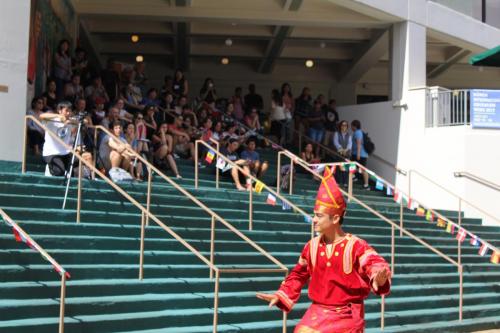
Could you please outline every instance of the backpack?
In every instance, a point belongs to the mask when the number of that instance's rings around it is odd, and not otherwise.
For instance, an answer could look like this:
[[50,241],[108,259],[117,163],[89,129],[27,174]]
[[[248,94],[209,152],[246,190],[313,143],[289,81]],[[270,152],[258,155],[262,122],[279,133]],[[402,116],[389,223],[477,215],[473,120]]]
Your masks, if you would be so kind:
[[363,132],[363,146],[365,151],[370,155],[375,151],[375,145],[371,139],[366,132]]

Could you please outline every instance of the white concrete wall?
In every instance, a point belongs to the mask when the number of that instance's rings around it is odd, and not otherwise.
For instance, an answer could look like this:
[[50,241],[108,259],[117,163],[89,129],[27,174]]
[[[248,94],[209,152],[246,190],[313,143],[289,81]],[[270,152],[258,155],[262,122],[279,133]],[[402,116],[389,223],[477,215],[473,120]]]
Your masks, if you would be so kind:
[[[388,102],[373,103],[360,105],[342,106],[338,108],[339,116],[341,120],[346,120],[350,122],[356,119],[361,122],[363,131],[367,132],[375,144],[376,147],[375,154],[395,165],[398,159],[398,148],[401,112],[400,109],[394,109],[392,106],[392,100]],[[396,175],[395,169],[375,158],[368,158],[368,167],[378,173],[378,174],[392,183],[395,183]]]
[[27,67],[29,34],[30,0],[2,0],[0,3],[0,85],[4,85],[8,86],[8,93],[4,93],[0,92],[0,110],[1,114],[0,129],[0,160],[21,161],[23,141],[23,132],[24,120],[27,91]]

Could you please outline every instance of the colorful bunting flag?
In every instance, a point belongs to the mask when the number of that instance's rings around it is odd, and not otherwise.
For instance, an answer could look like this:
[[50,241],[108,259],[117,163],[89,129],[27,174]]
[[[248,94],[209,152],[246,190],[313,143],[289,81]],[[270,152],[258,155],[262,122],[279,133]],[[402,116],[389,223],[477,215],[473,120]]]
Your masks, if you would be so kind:
[[282,210],[291,210],[291,208],[292,208],[290,204],[289,205],[286,201],[282,201]]
[[446,225],[446,221],[438,217],[437,224],[438,227],[444,228]]
[[211,150],[209,150],[206,155],[205,160],[208,164],[211,164],[215,156],[215,152]]
[[375,188],[378,190],[382,191],[384,188],[384,183],[379,179],[376,180],[376,184]]
[[414,210],[419,208],[419,206],[418,202],[412,199],[411,200],[411,207],[410,205],[409,209]]
[[226,168],[226,163],[224,159],[219,157],[218,159],[217,157],[217,160],[216,167],[221,170],[224,170],[225,166]]
[[479,247],[480,243],[478,237],[474,235],[471,235],[472,238],[471,239],[470,244],[477,247],[478,245]]
[[270,193],[269,192],[266,202],[267,203],[274,206],[275,204],[276,206],[276,197]]
[[465,229],[464,228],[460,228],[457,234],[456,239],[461,242],[464,242],[466,238],[466,234],[467,234]]
[[495,264],[499,264],[500,260],[500,252],[494,251],[494,252],[491,257],[491,262]]
[[273,142],[271,146],[273,150],[274,148],[275,150],[280,149],[280,146],[274,143]]
[[307,223],[312,223],[312,217],[308,215],[304,215],[304,221]]
[[426,220],[431,221],[429,222],[433,222],[434,220],[434,215],[432,211],[431,210],[427,210],[426,216]]
[[394,193],[394,201],[398,203],[399,204],[401,204],[402,200],[402,193],[398,190],[396,189]]
[[262,191],[264,187],[264,184],[262,182],[258,181],[257,180],[255,187],[255,192],[260,194]]
[[349,172],[351,173],[355,173],[356,171],[356,164],[352,163],[349,165]]
[[26,237],[22,231],[18,230],[18,228],[17,227],[13,225],[13,233],[16,241],[24,243],[30,247],[31,249],[36,250],[36,249],[29,239],[27,238]]
[[453,223],[449,222],[448,223],[446,229],[447,232],[453,234],[455,233],[455,225]]
[[392,196],[393,194],[393,190],[392,188],[388,186],[386,190],[386,195],[388,196]]
[[425,216],[425,209],[421,207],[419,207],[418,209],[417,207],[416,214],[418,216]]
[[489,249],[489,246],[485,243],[483,243],[478,253],[480,254],[478,255],[484,256],[486,255]]

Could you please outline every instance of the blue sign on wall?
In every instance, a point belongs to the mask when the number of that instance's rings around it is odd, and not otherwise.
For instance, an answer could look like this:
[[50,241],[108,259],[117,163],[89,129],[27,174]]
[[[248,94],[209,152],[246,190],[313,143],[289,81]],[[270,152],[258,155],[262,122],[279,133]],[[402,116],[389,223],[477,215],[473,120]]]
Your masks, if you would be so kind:
[[495,128],[500,129],[500,90],[485,90],[477,89],[475,90],[471,90],[471,123],[473,128]]

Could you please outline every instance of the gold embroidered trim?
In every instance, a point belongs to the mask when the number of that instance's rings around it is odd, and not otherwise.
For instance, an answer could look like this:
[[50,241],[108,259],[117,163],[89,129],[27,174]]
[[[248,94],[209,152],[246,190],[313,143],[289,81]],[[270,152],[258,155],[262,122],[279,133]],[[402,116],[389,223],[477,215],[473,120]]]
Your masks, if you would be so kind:
[[361,269],[365,264],[366,260],[371,256],[373,255],[377,255],[377,253],[375,250],[371,249],[367,249],[363,254],[364,255],[361,255],[359,259],[360,267]]
[[339,205],[338,205],[327,184],[327,180],[332,177],[333,172],[327,167],[326,168],[326,172],[327,170],[328,174],[324,179],[323,177],[322,183],[324,186],[330,198],[333,202],[334,206],[334,208],[339,208]]
[[291,309],[293,307],[294,303],[288,296],[287,294],[280,290],[279,290],[274,294],[279,298],[281,302],[285,303],[286,306]]
[[345,247],[344,253],[343,264],[343,269],[345,274],[350,274],[352,271],[353,265],[352,254],[354,245],[358,239],[357,237],[349,234],[345,238],[349,240],[348,241]]

